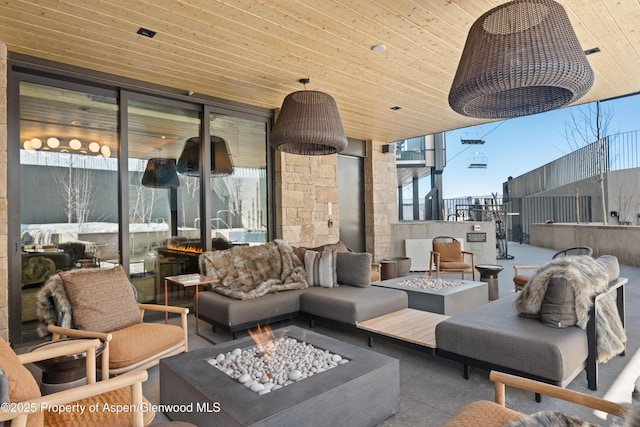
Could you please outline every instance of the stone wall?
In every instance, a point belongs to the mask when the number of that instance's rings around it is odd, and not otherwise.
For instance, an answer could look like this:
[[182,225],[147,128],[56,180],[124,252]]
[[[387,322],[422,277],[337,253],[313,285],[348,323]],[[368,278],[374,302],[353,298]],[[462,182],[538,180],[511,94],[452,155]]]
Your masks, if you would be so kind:
[[366,235],[366,250],[374,255],[376,260],[392,255],[391,242],[391,230],[390,226],[398,221],[397,184],[395,157],[392,153],[382,153],[381,146],[383,142],[367,141],[367,157],[365,161],[365,213]]
[[599,224],[556,223],[552,224],[530,224],[530,245],[552,249],[557,251],[574,246],[588,246],[592,248],[594,257],[605,255],[613,255],[617,257],[620,264],[636,267],[640,267],[640,260],[637,255],[640,251],[640,226],[605,225]]
[[[276,238],[280,238],[295,246],[303,246],[312,247],[339,240],[340,210],[338,192],[337,165],[337,156],[303,156],[276,152],[275,171]],[[390,224],[398,222],[397,207],[397,180],[394,154],[382,153],[379,142],[367,141],[367,156],[365,160],[365,228],[366,249],[377,259],[391,255],[391,239]],[[328,227],[328,202],[332,202],[333,227]]]
[[7,200],[7,99],[7,48],[5,44],[0,42],[0,336],[8,341],[8,229]]
[[[317,156],[307,156],[283,153],[276,150],[275,171],[275,194],[276,228],[275,237],[282,239],[295,246],[301,246],[312,247],[339,240],[339,215],[337,177],[337,155]],[[332,203],[333,227],[328,226],[328,202]]]

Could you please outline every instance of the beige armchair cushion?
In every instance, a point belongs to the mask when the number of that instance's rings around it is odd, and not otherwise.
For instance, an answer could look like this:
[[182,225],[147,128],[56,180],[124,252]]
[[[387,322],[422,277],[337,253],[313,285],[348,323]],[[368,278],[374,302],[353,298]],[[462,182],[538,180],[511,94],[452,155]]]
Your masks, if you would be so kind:
[[526,415],[489,401],[482,400],[474,402],[463,407],[444,427],[476,427],[480,426],[487,427],[502,427],[504,423],[521,419]]
[[[21,402],[40,397],[41,395],[39,387],[34,377],[24,365],[20,361],[13,350],[5,340],[0,338],[0,367],[7,378],[9,391],[9,402]],[[42,426],[44,417],[43,413],[38,413],[29,416],[27,422],[27,427],[38,426]]]
[[132,365],[155,355],[174,346],[184,338],[184,331],[179,326],[153,323],[138,323],[123,329],[111,332],[113,338],[110,342],[109,365],[111,369],[116,369]]
[[[457,241],[453,242],[441,242],[433,241],[433,251],[440,254],[440,261],[443,267],[445,264],[451,262],[456,263],[463,263],[462,250],[461,243]],[[447,268],[457,268],[459,267],[447,266]]]
[[112,332],[142,321],[141,314],[136,301],[132,286],[122,266],[117,266],[112,269],[89,269],[60,272],[58,276],[62,278],[65,291],[73,309],[73,321],[77,329],[99,332]]
[[[119,389],[73,402],[70,404],[84,406],[86,416],[79,420],[76,411],[45,411],[45,427],[65,427],[81,425],[86,426],[131,426],[131,412],[125,410],[122,408],[129,408],[132,402],[131,391],[131,387],[124,387]],[[143,418],[145,426],[149,426],[155,417],[155,413],[151,409],[152,407],[148,400],[143,396],[143,405],[144,413]],[[121,408],[121,413],[114,410],[104,410],[105,405],[109,408]],[[97,408],[100,409],[91,411],[87,408]]]

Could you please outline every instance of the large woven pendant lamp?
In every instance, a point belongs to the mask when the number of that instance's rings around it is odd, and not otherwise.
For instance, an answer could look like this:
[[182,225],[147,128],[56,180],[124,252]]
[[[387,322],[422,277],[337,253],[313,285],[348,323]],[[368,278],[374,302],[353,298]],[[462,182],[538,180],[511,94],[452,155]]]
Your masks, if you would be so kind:
[[[330,95],[318,91],[304,90],[294,92],[286,96],[283,103],[270,137],[270,143],[274,148],[287,153],[310,155],[325,155],[338,153],[344,150],[348,144],[335,101]],[[301,79],[300,82],[304,84],[308,83],[309,79]]]
[[515,117],[543,112],[570,104],[585,95],[593,85],[594,74],[579,43],[568,17],[562,6],[553,0],[516,0],[501,5],[482,15],[471,27],[449,95],[449,103],[454,111],[467,116],[494,119]]

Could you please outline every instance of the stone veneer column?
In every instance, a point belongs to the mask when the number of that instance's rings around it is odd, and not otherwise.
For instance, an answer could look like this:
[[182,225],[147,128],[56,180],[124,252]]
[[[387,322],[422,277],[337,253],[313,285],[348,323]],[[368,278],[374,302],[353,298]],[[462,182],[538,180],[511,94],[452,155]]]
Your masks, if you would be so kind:
[[[301,246],[312,247],[327,243],[333,243],[339,240],[339,215],[337,177],[337,155],[315,156],[309,156],[289,154],[276,151],[275,172],[275,194],[276,228],[275,237],[282,239],[295,246]],[[333,204],[332,211],[333,227],[328,226],[328,202]]]
[[5,44],[0,41],[0,336],[8,341],[8,229],[7,198],[7,48]]
[[388,153],[382,153],[381,144],[374,141],[367,141],[367,156],[365,164],[365,200],[366,250],[374,255],[374,261],[391,254],[391,231],[390,224],[398,222],[397,181],[397,176],[395,160],[395,155]]
[[[276,152],[275,179],[276,238],[281,238],[293,245],[312,247],[339,240],[339,218],[337,168],[337,156],[303,156]],[[365,206],[366,250],[374,255],[375,260],[391,254],[391,238],[390,224],[398,222],[397,207],[397,178],[394,154],[382,153],[381,144],[373,141],[367,141],[367,155],[365,162]],[[328,214],[328,202],[332,202],[333,227],[329,228],[327,224]]]

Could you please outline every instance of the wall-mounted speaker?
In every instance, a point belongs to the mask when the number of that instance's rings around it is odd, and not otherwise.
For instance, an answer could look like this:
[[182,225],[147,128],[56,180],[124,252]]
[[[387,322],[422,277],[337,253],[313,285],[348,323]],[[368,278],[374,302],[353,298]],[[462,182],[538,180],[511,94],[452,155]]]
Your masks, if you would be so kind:
[[382,145],[382,152],[385,153],[395,153],[396,146],[394,145],[396,144],[384,144],[386,145]]

